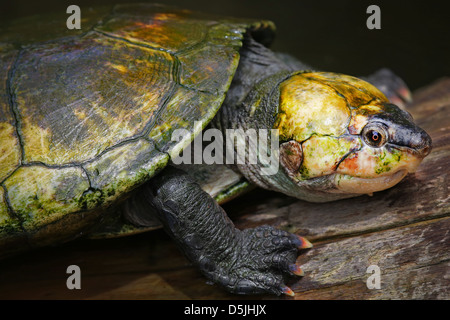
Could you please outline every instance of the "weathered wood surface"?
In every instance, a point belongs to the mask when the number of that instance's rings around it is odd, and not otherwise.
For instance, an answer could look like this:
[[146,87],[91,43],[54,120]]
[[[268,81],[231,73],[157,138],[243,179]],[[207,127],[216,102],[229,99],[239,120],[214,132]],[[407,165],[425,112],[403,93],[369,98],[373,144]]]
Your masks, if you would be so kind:
[[[450,78],[445,78],[415,93],[415,102],[410,110],[420,125],[432,136],[434,149],[414,175],[410,175],[396,187],[373,195],[326,204],[311,204],[266,191],[256,190],[226,205],[226,209],[239,229],[268,223],[308,237],[315,246],[298,258],[306,274],[302,279],[293,279],[289,284],[297,294],[295,299],[450,299],[450,199],[449,195],[450,151]],[[199,272],[195,270],[179,252],[169,238],[161,230],[122,239],[76,241],[57,248],[47,248],[0,263],[0,299],[221,299],[275,299],[271,296],[236,297],[208,284]],[[67,290],[66,285],[66,268],[73,264],[80,266],[82,273],[82,290]],[[365,273],[370,265],[377,265],[381,272],[381,289],[368,289],[366,283],[369,274]]]

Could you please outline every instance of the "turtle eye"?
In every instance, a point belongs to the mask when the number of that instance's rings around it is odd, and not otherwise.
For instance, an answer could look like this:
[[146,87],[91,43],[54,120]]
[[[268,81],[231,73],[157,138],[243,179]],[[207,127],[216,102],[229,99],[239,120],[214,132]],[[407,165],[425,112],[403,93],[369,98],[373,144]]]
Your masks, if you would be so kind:
[[372,125],[367,125],[364,129],[362,133],[363,138],[366,144],[373,147],[382,147],[387,141],[388,135],[386,129],[381,125],[376,125],[370,124]]

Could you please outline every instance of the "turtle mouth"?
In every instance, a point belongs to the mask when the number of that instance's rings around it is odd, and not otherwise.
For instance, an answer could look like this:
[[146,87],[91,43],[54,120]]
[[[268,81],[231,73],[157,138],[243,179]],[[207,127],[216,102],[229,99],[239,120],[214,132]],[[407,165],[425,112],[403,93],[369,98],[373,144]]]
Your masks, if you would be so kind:
[[391,174],[373,178],[364,178],[356,177],[345,174],[340,174],[338,173],[334,174],[334,183],[337,189],[336,192],[341,193],[364,194],[371,194],[374,192],[381,191],[392,187],[398,183],[407,175],[408,171],[407,169],[400,169],[395,172]]

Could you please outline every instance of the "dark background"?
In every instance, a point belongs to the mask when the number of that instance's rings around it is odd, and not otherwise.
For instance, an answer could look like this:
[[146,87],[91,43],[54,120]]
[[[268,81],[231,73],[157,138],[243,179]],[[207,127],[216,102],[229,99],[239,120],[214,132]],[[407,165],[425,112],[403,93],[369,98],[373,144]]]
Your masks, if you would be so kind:
[[[384,1],[348,0],[328,1],[314,0],[279,1],[257,0],[160,0],[155,2],[176,5],[184,8],[231,16],[268,19],[275,22],[277,26],[277,36],[273,49],[290,53],[307,63],[323,70],[346,73],[353,75],[364,75],[369,74],[382,67],[388,67],[404,79],[413,90],[426,85],[443,76],[450,76],[450,6],[448,1],[410,1],[396,0]],[[41,15],[49,11],[65,13],[68,5],[77,4],[81,9],[98,4],[121,3],[128,2],[124,0],[42,0],[38,1],[16,0],[0,3],[0,25],[8,23],[9,19],[30,15]],[[366,21],[369,16],[365,11],[370,4],[377,4],[381,10],[381,30],[367,30]],[[142,0],[129,2],[146,2]]]

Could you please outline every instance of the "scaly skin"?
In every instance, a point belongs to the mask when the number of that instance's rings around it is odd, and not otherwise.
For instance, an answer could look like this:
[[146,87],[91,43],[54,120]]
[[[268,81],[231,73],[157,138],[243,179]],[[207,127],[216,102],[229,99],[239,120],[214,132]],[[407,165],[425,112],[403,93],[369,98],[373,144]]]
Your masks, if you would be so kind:
[[197,265],[206,277],[225,288],[229,292],[240,294],[258,294],[262,293],[283,294],[293,294],[291,289],[286,286],[284,282],[288,275],[304,275],[300,268],[295,263],[299,249],[311,247],[310,243],[305,239],[296,235],[268,226],[263,226],[253,229],[237,230],[224,211],[189,175],[178,169],[168,167],[147,185],[144,192],[149,204],[155,211],[165,228],[188,258],[192,262]]

